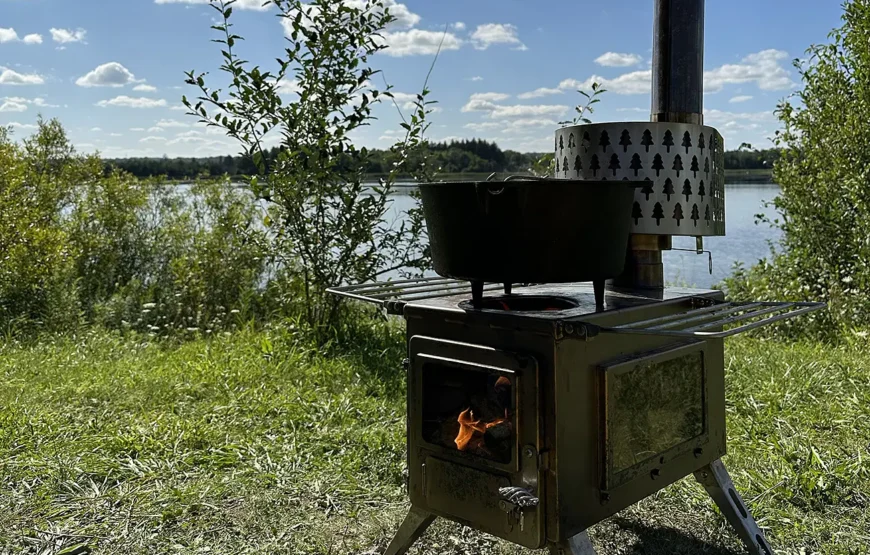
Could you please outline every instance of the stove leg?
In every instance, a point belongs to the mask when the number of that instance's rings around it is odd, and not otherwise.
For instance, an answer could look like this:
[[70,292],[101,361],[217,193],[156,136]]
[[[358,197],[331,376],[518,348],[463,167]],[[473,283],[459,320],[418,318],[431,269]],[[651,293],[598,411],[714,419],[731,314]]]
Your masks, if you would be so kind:
[[596,555],[595,550],[585,530],[563,544],[551,546],[550,551],[551,555]]
[[432,514],[412,506],[408,514],[383,555],[404,555],[409,549],[420,537],[432,523],[436,517]]
[[773,555],[773,551],[736,489],[724,465],[721,460],[716,460],[694,473],[696,480],[702,484],[733,528],[735,529],[751,555]]

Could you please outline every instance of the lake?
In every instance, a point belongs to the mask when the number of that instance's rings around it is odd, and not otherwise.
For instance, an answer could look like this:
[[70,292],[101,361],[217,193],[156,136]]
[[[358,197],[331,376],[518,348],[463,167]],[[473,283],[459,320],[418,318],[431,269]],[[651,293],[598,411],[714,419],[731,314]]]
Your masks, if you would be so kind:
[[[709,273],[708,254],[700,255],[694,253],[695,239],[691,237],[673,237],[673,248],[691,248],[694,252],[669,251],[664,253],[666,280],[669,284],[687,285],[696,287],[709,288],[731,274],[735,262],[742,262],[746,267],[769,255],[769,243],[778,241],[780,231],[765,224],[755,224],[756,214],[764,214],[773,218],[775,211],[764,206],[765,202],[773,200],[779,194],[779,186],[770,184],[727,184],[726,189],[726,237],[705,237],[703,247],[713,253],[713,273]],[[414,199],[407,195],[395,195],[388,219],[392,222],[414,204]]]

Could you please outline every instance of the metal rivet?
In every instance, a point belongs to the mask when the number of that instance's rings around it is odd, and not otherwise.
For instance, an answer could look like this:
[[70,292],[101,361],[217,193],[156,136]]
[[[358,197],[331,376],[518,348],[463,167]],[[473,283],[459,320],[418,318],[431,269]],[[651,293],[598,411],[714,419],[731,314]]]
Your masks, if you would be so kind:
[[570,335],[574,333],[574,326],[571,324],[566,324],[565,328],[565,332]]
[[526,458],[534,458],[536,454],[535,449],[531,447],[526,447],[524,451],[524,454]]

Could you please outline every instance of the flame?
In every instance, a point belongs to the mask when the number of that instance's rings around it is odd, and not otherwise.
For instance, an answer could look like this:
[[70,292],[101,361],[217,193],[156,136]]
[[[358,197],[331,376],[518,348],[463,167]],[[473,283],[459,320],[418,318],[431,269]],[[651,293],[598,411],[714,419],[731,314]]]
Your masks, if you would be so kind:
[[459,433],[454,441],[459,451],[466,451],[471,444],[479,445],[483,438],[475,438],[476,433],[483,434],[489,429],[507,421],[508,412],[505,408],[505,418],[499,418],[491,422],[483,423],[479,420],[475,420],[473,411],[469,408],[460,413],[457,420],[460,426]]

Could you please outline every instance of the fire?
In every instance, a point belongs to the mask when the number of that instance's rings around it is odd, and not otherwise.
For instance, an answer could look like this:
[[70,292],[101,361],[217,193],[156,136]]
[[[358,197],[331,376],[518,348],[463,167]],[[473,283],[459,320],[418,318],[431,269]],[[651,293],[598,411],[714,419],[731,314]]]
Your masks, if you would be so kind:
[[482,438],[475,438],[475,434],[483,434],[489,429],[499,425],[507,421],[507,408],[505,411],[505,418],[499,418],[493,421],[485,423],[474,419],[474,414],[470,407],[460,413],[457,420],[460,426],[459,433],[454,441],[458,450],[465,451],[473,444],[480,444]]

